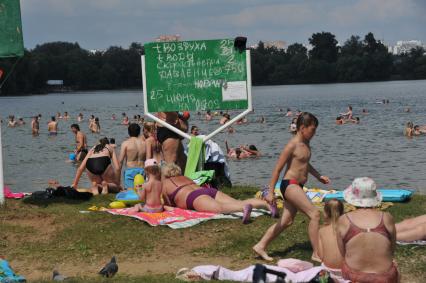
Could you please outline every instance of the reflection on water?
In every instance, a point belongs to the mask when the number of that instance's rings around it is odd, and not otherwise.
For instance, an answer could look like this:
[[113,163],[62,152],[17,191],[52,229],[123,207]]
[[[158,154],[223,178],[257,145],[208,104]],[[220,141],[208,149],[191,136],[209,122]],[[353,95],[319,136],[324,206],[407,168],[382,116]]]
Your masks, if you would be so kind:
[[[284,116],[285,112],[278,112],[279,107],[284,110],[288,107],[314,113],[320,121],[320,125],[312,142],[312,163],[320,173],[331,178],[333,188],[342,189],[349,185],[353,178],[361,176],[372,176],[380,187],[397,188],[412,188],[426,194],[425,177],[426,165],[424,150],[426,142],[426,137],[407,139],[402,134],[404,124],[408,121],[412,121],[416,124],[426,124],[426,119],[423,115],[426,111],[426,81],[392,82],[287,86],[259,87],[253,88],[255,113],[248,116],[249,124],[236,126],[236,134],[221,133],[213,139],[223,147],[226,138],[231,145],[254,144],[264,153],[263,157],[256,159],[236,161],[229,161],[233,182],[259,186],[267,184],[276,161],[283,147],[291,136],[288,132],[290,118]],[[141,91],[100,91],[62,94],[52,94],[45,96],[17,97],[0,98],[0,114],[3,118],[10,114],[26,118],[27,125],[12,129],[3,127],[3,148],[5,168],[5,180],[14,190],[31,191],[44,188],[49,178],[54,178],[65,184],[71,184],[76,168],[66,160],[74,145],[74,137],[68,127],[76,121],[77,113],[82,112],[86,120],[81,123],[82,131],[88,132],[87,118],[91,113],[100,118],[101,134],[88,134],[89,145],[93,145],[102,136],[115,137],[119,144],[127,137],[127,127],[121,126],[119,120],[110,120],[113,112],[119,118],[124,111],[130,116],[143,113]],[[56,137],[47,137],[47,123],[49,116],[59,111],[68,111],[72,116],[72,120],[59,122],[60,134]],[[338,113],[346,110],[348,103],[354,107],[354,115],[361,117],[361,124],[337,126],[334,121]],[[218,127],[219,116],[208,123],[195,113],[191,113],[190,125],[196,124],[202,133],[207,133]],[[40,125],[42,134],[38,137],[31,137],[30,116],[39,113],[43,115]],[[308,186],[323,186],[312,178],[308,182]],[[374,103],[385,98],[391,100],[388,105]],[[265,124],[255,123],[263,115],[267,119]],[[81,186],[88,186],[87,178],[82,178]],[[369,115],[361,115],[362,108],[368,109]],[[408,105],[411,109],[410,114],[403,111]]]

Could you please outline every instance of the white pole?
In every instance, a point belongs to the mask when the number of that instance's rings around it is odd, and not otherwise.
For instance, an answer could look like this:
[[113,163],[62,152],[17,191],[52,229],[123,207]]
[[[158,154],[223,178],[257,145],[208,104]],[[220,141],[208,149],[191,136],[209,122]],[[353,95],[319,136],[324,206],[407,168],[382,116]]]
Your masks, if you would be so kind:
[[2,141],[1,130],[2,132],[1,125],[1,121],[0,123],[0,205],[3,205],[5,200],[4,197],[4,186],[3,169],[3,164],[2,147]]

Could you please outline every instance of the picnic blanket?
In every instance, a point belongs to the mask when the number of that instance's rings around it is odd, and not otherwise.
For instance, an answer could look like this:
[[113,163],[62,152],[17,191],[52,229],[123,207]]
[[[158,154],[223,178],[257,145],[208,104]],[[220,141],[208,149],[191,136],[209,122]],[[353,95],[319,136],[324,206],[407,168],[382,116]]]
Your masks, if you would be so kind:
[[[242,218],[243,213],[241,212],[229,214],[221,214],[205,212],[197,212],[197,211],[175,208],[171,211],[166,211],[159,213],[134,212],[130,212],[128,207],[121,209],[109,209],[105,211],[111,214],[132,217],[145,222],[152,226],[165,225],[173,229],[187,228],[209,220],[218,219],[237,219]],[[254,209],[251,214],[252,217],[257,217],[263,215],[269,214],[268,210]]]

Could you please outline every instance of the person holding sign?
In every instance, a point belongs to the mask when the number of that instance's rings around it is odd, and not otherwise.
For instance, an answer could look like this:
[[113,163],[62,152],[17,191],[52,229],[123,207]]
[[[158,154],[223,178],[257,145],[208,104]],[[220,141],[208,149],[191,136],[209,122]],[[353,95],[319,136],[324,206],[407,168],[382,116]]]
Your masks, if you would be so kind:
[[[159,124],[157,126],[157,139],[160,143],[162,148],[163,156],[163,160],[167,163],[176,163],[181,169],[184,173],[186,162],[186,156],[184,153],[184,148],[181,141],[183,139],[181,136],[165,127],[164,127]],[[160,119],[184,132],[188,132],[188,124],[187,120],[181,115],[177,112],[158,112],[157,117]]]

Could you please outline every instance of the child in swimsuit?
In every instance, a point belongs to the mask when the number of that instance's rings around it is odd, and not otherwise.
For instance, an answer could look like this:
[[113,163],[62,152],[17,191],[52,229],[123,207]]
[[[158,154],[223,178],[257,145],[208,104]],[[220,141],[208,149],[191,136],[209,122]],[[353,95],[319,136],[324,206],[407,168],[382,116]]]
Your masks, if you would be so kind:
[[131,211],[138,212],[157,213],[164,212],[165,208],[162,203],[161,199],[162,191],[162,186],[160,168],[156,160],[154,159],[149,159],[145,161],[145,172],[149,181],[141,185],[136,185],[135,188],[137,190],[141,200],[145,201],[145,205],[138,204],[133,207]]
[[269,192],[265,199],[268,203],[273,204],[275,203],[274,189],[283,168],[287,165],[280,188],[282,195],[286,201],[281,219],[275,224],[270,227],[260,241],[252,249],[265,260],[271,261],[274,259],[267,255],[265,250],[271,241],[277,237],[281,232],[292,224],[298,210],[306,214],[310,219],[308,231],[309,236],[313,250],[313,259],[317,260],[318,240],[318,234],[320,215],[319,211],[309,200],[303,190],[303,185],[306,183],[309,173],[325,184],[329,184],[329,178],[318,173],[310,163],[311,153],[309,142],[315,134],[318,123],[317,118],[312,114],[304,111],[296,120],[297,133],[284,148],[279,158],[273,171],[269,186]]
[[335,279],[335,282],[340,282],[343,278],[341,269],[343,261],[343,257],[339,249],[337,242],[337,222],[339,218],[344,212],[344,207],[342,202],[336,199],[331,199],[325,203],[323,215],[325,225],[319,229],[319,244],[318,255],[322,261],[322,265],[330,274],[333,279]]

